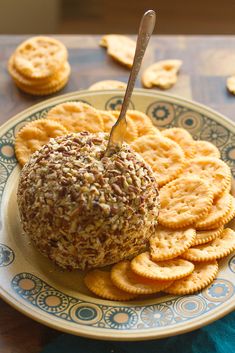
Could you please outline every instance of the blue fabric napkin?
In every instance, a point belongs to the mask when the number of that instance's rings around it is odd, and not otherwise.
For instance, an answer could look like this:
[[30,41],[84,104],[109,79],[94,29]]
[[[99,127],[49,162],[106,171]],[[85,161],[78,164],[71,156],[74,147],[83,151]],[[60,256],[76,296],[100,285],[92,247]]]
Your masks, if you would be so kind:
[[234,312],[215,322],[198,330],[185,334],[158,340],[135,342],[116,342],[92,340],[67,334],[62,334],[55,340],[44,348],[41,353],[235,353],[235,310]]

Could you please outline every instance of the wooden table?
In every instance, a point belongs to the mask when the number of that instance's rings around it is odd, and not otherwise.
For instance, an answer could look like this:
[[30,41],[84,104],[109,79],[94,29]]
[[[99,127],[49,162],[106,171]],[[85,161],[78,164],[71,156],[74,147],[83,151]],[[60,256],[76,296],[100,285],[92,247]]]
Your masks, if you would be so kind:
[[[226,77],[235,73],[235,36],[155,36],[150,42],[142,68],[146,67],[157,60],[173,58],[184,60],[177,84],[169,92],[208,105],[235,121],[235,97],[228,93],[226,89]],[[115,79],[127,81],[129,70],[121,66],[106,55],[106,50],[98,46],[100,36],[55,36],[63,42],[69,50],[69,61],[72,67],[72,73],[68,85],[56,95],[81,89],[85,89],[94,82],[106,79]],[[60,333],[35,322],[19,313],[0,300],[0,353],[33,353],[38,352],[51,340]],[[7,72],[7,60],[18,44],[27,37],[24,36],[0,36],[0,123],[2,124],[17,113],[34,104],[48,97],[33,97],[23,93],[16,88]],[[140,80],[136,86],[141,87]]]

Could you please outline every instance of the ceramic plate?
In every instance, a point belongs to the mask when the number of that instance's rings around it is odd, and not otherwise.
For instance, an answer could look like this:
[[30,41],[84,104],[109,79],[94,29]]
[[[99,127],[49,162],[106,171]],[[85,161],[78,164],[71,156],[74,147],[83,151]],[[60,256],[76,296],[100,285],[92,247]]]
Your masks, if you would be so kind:
[[[94,296],[83,286],[82,273],[78,272],[69,273],[63,272],[42,256],[33,248],[28,239],[22,232],[17,211],[16,192],[20,170],[14,155],[14,138],[16,133],[26,122],[44,117],[49,108],[59,103],[70,100],[78,100],[86,102],[100,109],[119,109],[122,102],[123,95],[122,91],[80,91],[48,100],[32,107],[14,117],[1,127],[0,138],[0,197],[1,209],[0,252],[0,293],[3,299],[18,310],[32,318],[54,328],[74,334],[95,338],[115,340],[138,340],[160,338],[181,333],[192,330],[212,322],[230,312],[235,308],[235,254],[221,261],[218,276],[213,284],[198,294],[183,296],[171,296],[167,295],[154,297],[139,301],[125,302],[116,302],[99,299]],[[130,104],[130,108],[140,110],[146,113],[151,117],[154,124],[160,128],[166,128],[177,126],[185,128],[197,139],[207,140],[213,143],[220,149],[222,158],[231,168],[235,177],[235,127],[233,123],[217,113],[201,105],[183,99],[152,91],[142,90],[136,90]]]

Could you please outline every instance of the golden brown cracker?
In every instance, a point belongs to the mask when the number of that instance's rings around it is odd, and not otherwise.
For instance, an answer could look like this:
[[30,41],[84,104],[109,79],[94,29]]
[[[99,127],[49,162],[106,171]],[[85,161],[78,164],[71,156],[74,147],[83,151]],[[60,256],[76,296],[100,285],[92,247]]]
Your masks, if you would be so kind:
[[189,132],[185,129],[177,127],[173,127],[173,128],[166,129],[162,131],[161,132],[163,136],[168,138],[178,143],[184,152],[186,158],[191,158],[194,156],[195,152],[195,142],[193,138]]
[[164,185],[169,182],[180,174],[184,167],[184,163],[185,161],[183,152],[179,145],[173,141],[170,140],[163,137],[159,134],[149,135],[143,136],[139,138],[131,144],[131,147],[142,156],[147,163],[151,166],[155,174],[157,182],[160,187]]
[[202,231],[197,230],[196,232],[196,236],[194,241],[192,245],[190,246],[194,246],[207,243],[217,238],[223,231],[224,227],[222,226],[219,227],[219,228],[208,230],[200,230]]
[[129,293],[137,294],[150,294],[160,292],[172,283],[172,281],[166,281],[152,280],[138,275],[132,271],[130,261],[123,261],[116,264],[112,267],[111,274],[111,278],[114,284],[119,288]]
[[106,48],[107,48],[107,53],[114,59],[120,63],[131,68],[133,64],[133,61],[135,52],[136,42],[126,36],[122,35],[106,35],[102,37],[100,41],[100,45]]
[[144,71],[142,75],[142,83],[144,87],[149,88],[156,86],[162,89],[168,89],[174,85],[177,81],[177,74],[182,64],[182,60],[163,60],[155,63],[151,65],[146,69]]
[[87,273],[84,278],[84,281],[88,289],[95,294],[100,297],[105,299],[119,301],[123,301],[130,300],[136,298],[137,295],[128,293],[116,287],[111,280],[110,276],[110,272],[108,272],[96,269]]
[[213,157],[220,158],[220,152],[216,146],[208,141],[199,140],[194,142],[195,144],[195,150],[193,158],[202,157]]
[[213,200],[213,203],[211,208],[208,214],[197,222],[196,221],[195,228],[198,230],[204,230],[218,228],[220,224],[223,224],[223,220],[226,218],[230,211],[232,205],[232,201],[233,197],[229,194],[223,194],[218,198]]
[[59,41],[53,38],[44,36],[38,36],[30,38],[19,45],[16,49],[14,56],[14,65],[18,72],[25,76],[29,78],[46,78],[54,75],[57,70],[60,70],[61,67],[67,59],[68,55],[66,47]]
[[173,228],[182,228],[190,225],[196,222],[206,214],[209,212],[213,201],[213,193],[208,183],[199,177],[196,176],[186,175],[172,181],[160,189],[159,193],[161,206],[158,218],[159,223],[166,227]]
[[195,238],[196,232],[193,228],[175,230],[173,229],[168,229],[161,226],[158,226],[155,233],[150,239],[150,248],[151,258],[155,261],[162,261],[175,258],[186,251],[193,243]]
[[98,90],[115,89],[126,89],[127,84],[124,82],[116,80],[102,80],[104,81],[100,81],[96,82],[89,87],[88,89],[91,90]]
[[209,261],[222,258],[228,255],[235,250],[235,233],[231,228],[227,228],[216,238],[208,243],[192,247],[185,252],[182,256],[184,258],[191,261],[198,261],[200,262]]
[[103,131],[104,129],[103,121],[100,115],[99,111],[87,104],[82,102],[66,102],[55,106],[49,111],[47,115],[47,119],[59,122],[70,132],[77,132],[88,131],[93,133]]
[[209,183],[210,187],[213,191],[214,197],[218,197],[224,193],[224,191],[228,186],[228,184],[231,184],[231,173],[230,169],[226,163],[221,160],[217,158],[211,157],[199,157],[188,161],[184,169],[184,175],[188,174],[189,175],[193,174],[203,179]]
[[149,251],[144,253],[140,254],[134,258],[131,262],[131,267],[132,271],[141,276],[152,279],[157,280],[175,280],[189,275],[194,269],[194,265],[190,262],[179,258],[175,259],[157,262],[151,260]]
[[26,163],[32,154],[39,149],[44,145],[49,142],[50,138],[53,138],[67,134],[68,132],[64,126],[57,122],[52,121],[45,119],[42,119],[34,121],[28,123],[20,130],[16,136],[15,143],[15,151],[16,157],[19,162],[22,166]]
[[165,289],[164,292],[175,295],[185,295],[192,294],[208,286],[215,279],[218,272],[218,265],[216,261],[214,261],[199,263],[195,263],[195,267],[193,272],[188,276],[175,281],[172,285]]

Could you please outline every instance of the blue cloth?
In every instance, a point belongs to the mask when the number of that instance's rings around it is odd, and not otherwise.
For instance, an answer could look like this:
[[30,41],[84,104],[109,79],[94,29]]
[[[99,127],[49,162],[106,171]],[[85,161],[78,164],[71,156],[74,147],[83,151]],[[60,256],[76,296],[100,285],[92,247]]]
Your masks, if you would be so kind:
[[62,334],[58,338],[43,349],[42,353],[235,353],[235,311],[225,317],[213,323],[198,330],[185,334],[158,340],[135,342],[119,342],[101,341],[88,339],[66,334]]

